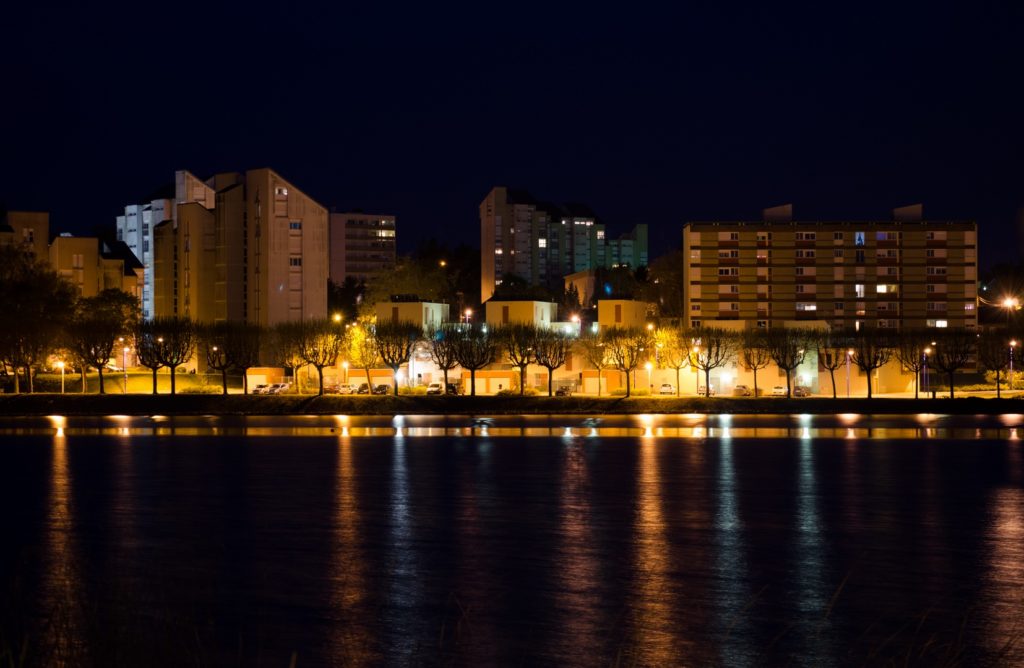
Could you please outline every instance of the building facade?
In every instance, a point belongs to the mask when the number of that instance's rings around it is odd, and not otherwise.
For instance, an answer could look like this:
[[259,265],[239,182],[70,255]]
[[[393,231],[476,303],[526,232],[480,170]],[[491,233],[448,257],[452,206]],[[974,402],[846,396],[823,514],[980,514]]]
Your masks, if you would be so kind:
[[80,297],[92,297],[106,289],[119,289],[141,300],[143,281],[143,274],[141,265],[124,243],[110,245],[94,237],[74,237],[68,234],[62,234],[54,239],[48,250],[48,260],[56,272],[75,287]]
[[498,186],[492,189],[481,203],[479,211],[481,226],[481,301],[487,301],[507,276],[514,275],[532,285],[545,286],[554,290],[561,289],[565,275],[593,269],[627,264],[634,267],[647,263],[647,225],[639,225],[620,239],[612,241],[607,240],[605,227],[588,207],[578,204],[556,205],[538,201],[527,192]]
[[258,169],[240,173],[222,173],[202,182],[186,172],[178,172],[174,218],[155,225],[153,236],[153,314],[187,316],[203,322],[244,321],[269,326],[286,321],[327,317],[328,237],[328,211],[270,169]]
[[329,279],[340,286],[348,277],[360,281],[370,281],[379,276],[394,270],[396,261],[396,221],[393,215],[376,215],[357,212],[351,213],[339,213],[331,212],[329,222],[330,228]]
[[860,222],[793,222],[788,208],[766,210],[765,220],[748,222],[690,222],[683,228],[685,305],[688,325],[697,326],[740,320],[762,327],[783,326],[786,321],[823,321],[833,328],[856,330],[943,327],[975,328],[977,324],[977,244],[976,223],[968,221],[922,221],[920,205],[895,210],[891,220]]
[[44,261],[48,259],[49,227],[49,212],[9,211],[0,222],[0,244],[14,244],[19,245],[29,252],[35,257]]
[[394,300],[386,302],[379,302],[375,304],[375,314],[377,323],[390,322],[410,322],[420,326],[425,335],[432,329],[437,328],[449,320],[449,305],[445,303],[427,302],[415,300]]

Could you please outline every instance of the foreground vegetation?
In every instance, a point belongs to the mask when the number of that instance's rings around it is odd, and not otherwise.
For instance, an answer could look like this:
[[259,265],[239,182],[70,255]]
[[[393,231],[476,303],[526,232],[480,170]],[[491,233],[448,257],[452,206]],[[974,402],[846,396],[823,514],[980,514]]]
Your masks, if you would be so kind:
[[38,394],[0,395],[0,416],[60,415],[389,415],[406,414],[447,415],[649,414],[724,413],[747,414],[825,414],[846,413],[885,414],[946,413],[961,414],[998,414],[1024,411],[1024,397],[1008,399],[966,397],[953,400],[945,399],[850,398],[836,400],[818,397],[797,399],[775,398],[634,397],[454,396],[389,395],[385,396],[293,395],[274,396],[181,394],[177,395],[66,395]]

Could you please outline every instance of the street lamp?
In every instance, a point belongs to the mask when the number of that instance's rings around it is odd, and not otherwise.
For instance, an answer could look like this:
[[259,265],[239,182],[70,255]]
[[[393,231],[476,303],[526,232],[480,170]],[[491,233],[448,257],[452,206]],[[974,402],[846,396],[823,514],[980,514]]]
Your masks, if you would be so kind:
[[343,318],[342,314],[336,312],[333,316],[333,320],[336,324],[341,322]]
[[854,353],[854,349],[848,349],[846,355],[846,374],[847,396],[849,399],[850,395],[850,380],[851,360]]
[[62,361],[57,361],[56,366],[60,369],[61,375],[61,394],[63,395],[65,391],[64,376],[65,363]]
[[1010,391],[1014,391],[1014,348],[1017,347],[1017,339],[1010,339]]
[[[695,372],[695,394],[699,396],[700,392],[699,388],[700,372],[697,366],[694,363],[693,367]],[[699,345],[695,345],[693,349],[694,357],[696,361],[699,356],[700,349]]]
[[347,360],[342,362],[342,367],[344,371],[344,383],[347,383],[348,379],[348,373],[349,363]]
[[1007,309],[1007,324],[1010,324],[1013,311],[1020,309],[1020,302],[1018,298],[1014,297],[1005,297],[1001,304],[1002,307]]
[[124,393],[127,394],[127,385],[128,379],[126,359],[128,352],[132,349],[128,346],[124,346],[122,352],[123,352],[122,365],[123,372],[124,376]]
[[649,361],[644,364],[648,374],[649,388],[653,391],[652,374],[653,364]]
[[465,321],[467,324],[471,322],[471,318],[473,313],[472,309],[467,308],[464,312]]

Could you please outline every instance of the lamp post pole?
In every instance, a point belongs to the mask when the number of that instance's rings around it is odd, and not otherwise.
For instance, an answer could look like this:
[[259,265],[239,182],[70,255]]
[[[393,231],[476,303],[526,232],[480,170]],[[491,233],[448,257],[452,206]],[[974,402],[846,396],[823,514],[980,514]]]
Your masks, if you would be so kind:
[[63,395],[65,392],[65,378],[64,374],[65,364],[63,361],[58,361],[57,365],[60,370],[61,374],[61,394]]
[[1009,352],[1009,391],[1013,392],[1013,373],[1014,351],[1017,341],[1012,339],[1009,344],[1010,345]]
[[128,378],[126,361],[127,355],[130,349],[128,346],[123,347],[123,352],[122,365],[123,373],[124,393],[127,394],[127,386]]
[[850,398],[851,390],[851,383],[850,379],[851,365],[852,350],[848,350],[846,354],[846,383],[847,397]]

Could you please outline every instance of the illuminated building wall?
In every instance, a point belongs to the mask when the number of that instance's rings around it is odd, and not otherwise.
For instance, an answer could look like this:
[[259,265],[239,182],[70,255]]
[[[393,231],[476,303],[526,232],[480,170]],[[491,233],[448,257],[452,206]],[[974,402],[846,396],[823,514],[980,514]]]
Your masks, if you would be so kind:
[[787,321],[821,320],[838,329],[880,328],[977,327],[977,244],[976,223],[967,221],[922,221],[920,206],[896,209],[891,220],[860,222],[793,222],[787,213],[769,209],[763,221],[739,222],[690,222],[683,228],[685,304],[688,324],[697,326],[739,320],[758,327],[780,326]]
[[340,285],[348,278],[369,282],[381,275],[394,270],[396,261],[396,222],[394,216],[367,214],[358,212],[346,213],[332,213],[329,218],[330,232],[330,250],[329,254],[330,280]]

